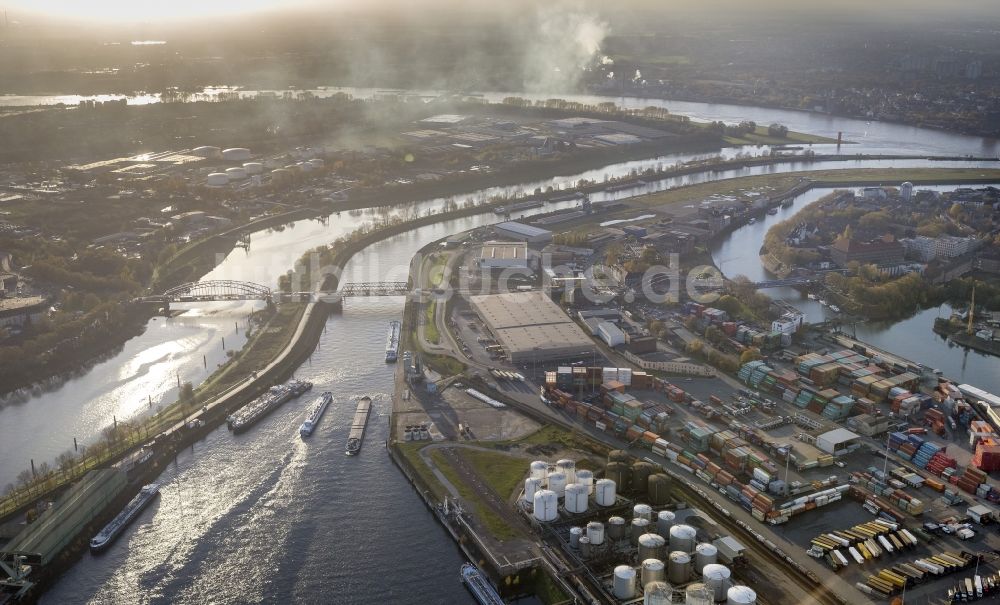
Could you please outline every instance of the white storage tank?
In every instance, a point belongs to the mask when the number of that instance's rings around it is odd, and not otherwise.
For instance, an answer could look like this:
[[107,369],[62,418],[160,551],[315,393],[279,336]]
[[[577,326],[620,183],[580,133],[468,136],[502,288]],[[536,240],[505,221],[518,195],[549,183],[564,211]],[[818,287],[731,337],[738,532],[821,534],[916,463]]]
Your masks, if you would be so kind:
[[542,480],[537,478],[530,478],[525,479],[524,486],[524,499],[526,502],[533,503],[534,494],[542,488]]
[[226,173],[231,180],[241,180],[247,178],[247,172],[245,168],[241,167],[231,167],[226,169]]
[[727,593],[731,585],[731,572],[727,566],[716,564],[710,564],[705,566],[702,572],[702,582],[712,591],[714,600],[718,602],[724,601],[727,597]]
[[575,461],[567,459],[561,459],[556,462],[556,471],[565,474],[567,479],[567,483],[576,483]]
[[644,585],[644,594],[643,605],[672,605],[673,588],[667,583],[660,581],[655,581]]
[[664,538],[654,533],[648,533],[640,536],[638,543],[638,560],[642,561],[646,559],[663,559],[666,542]]
[[211,173],[207,176],[206,183],[209,186],[221,186],[225,185],[229,183],[229,178],[228,174],[224,173]]
[[211,146],[198,146],[191,151],[193,155],[204,158],[217,158],[221,156],[221,150],[219,147]]
[[695,547],[694,568],[696,572],[701,573],[706,565],[717,563],[718,553],[717,547],[710,543],[700,543]]
[[302,172],[310,172],[314,170],[314,166],[308,162],[300,162],[295,164],[300,168]]
[[586,513],[588,506],[588,491],[586,486],[574,483],[565,487],[565,507],[568,513]]
[[576,483],[584,485],[588,488],[588,494],[591,495],[594,493],[594,477],[592,471],[585,469],[580,469],[576,471]]
[[691,526],[684,524],[678,524],[670,528],[669,533],[669,546],[671,551],[680,551],[688,553],[694,551],[696,536],[696,530]]
[[649,505],[640,503],[633,506],[633,518],[641,518],[652,521],[652,510]]
[[263,173],[264,165],[259,162],[248,162],[243,164],[243,168],[247,171],[247,174],[254,175],[261,174]]
[[595,485],[595,501],[600,506],[611,506],[615,504],[616,500],[616,485],[614,481],[609,479],[599,479]]
[[634,569],[627,565],[619,565],[614,569],[613,584],[613,593],[616,598],[624,600],[634,598],[636,589],[635,585],[636,581],[636,573]]
[[619,540],[624,538],[625,534],[625,519],[619,516],[613,516],[609,518],[607,526],[607,535],[612,540]]
[[555,520],[558,515],[558,498],[554,492],[549,490],[539,490],[534,494],[533,501],[533,514],[536,520],[543,522],[549,522]]
[[641,585],[644,589],[650,582],[661,582],[665,580],[666,576],[664,563],[659,558],[653,558],[641,559],[642,560],[641,571]]
[[548,464],[543,461],[533,461],[530,465],[530,477],[533,478],[545,479],[548,474]]
[[552,472],[548,477],[548,490],[555,492],[558,497],[563,497],[564,495],[565,489],[568,482],[565,474],[560,472]]
[[676,551],[670,553],[668,559],[668,571],[667,573],[670,584],[679,585],[686,583],[690,577],[691,573],[691,557],[685,552]]
[[751,588],[747,586],[732,586],[727,592],[726,605],[755,605],[757,598],[756,592]]
[[632,543],[638,545],[641,536],[648,533],[650,524],[648,520],[640,518],[636,518],[631,521],[631,539]]
[[587,524],[586,533],[587,538],[589,538],[591,544],[596,545],[601,545],[604,541],[604,524],[594,521]]
[[578,548],[580,538],[583,537],[583,530],[581,527],[575,526],[570,528],[569,534],[570,538],[570,546],[574,548]]
[[318,158],[314,158],[307,161],[312,167],[318,169],[324,167],[324,161]]
[[249,149],[245,148],[228,148],[221,151],[222,159],[233,161],[242,161],[251,159],[251,153]]
[[591,555],[592,542],[587,536],[583,536],[579,538],[579,544],[580,556],[585,559],[589,558]]
[[685,591],[685,605],[714,605],[713,592],[701,582],[696,582],[689,585]]
[[675,517],[674,512],[665,510],[657,512],[657,533],[666,538],[669,534],[670,528],[674,525]]

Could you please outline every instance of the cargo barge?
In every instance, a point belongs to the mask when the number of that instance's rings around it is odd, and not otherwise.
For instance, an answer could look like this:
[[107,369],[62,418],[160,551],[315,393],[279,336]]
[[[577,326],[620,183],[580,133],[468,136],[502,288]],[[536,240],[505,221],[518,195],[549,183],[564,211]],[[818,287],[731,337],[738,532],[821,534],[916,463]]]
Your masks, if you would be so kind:
[[104,527],[95,537],[91,539],[89,544],[91,552],[96,554],[104,551],[139,514],[143,510],[154,500],[159,493],[160,484],[155,483],[144,486],[139,492],[113,520]]
[[398,357],[401,322],[394,320],[389,323],[389,328],[387,336],[387,340],[385,356],[385,361],[388,363],[393,363],[397,361]]
[[462,564],[461,571],[461,578],[464,583],[480,605],[504,605],[504,602],[496,590],[477,567],[470,563]]
[[323,393],[317,401],[315,406],[308,417],[300,427],[300,436],[305,437],[310,436],[332,400],[332,393],[328,391]]
[[350,430],[345,453],[348,455],[356,455],[360,450],[367,423],[371,408],[371,398],[366,396],[360,399],[354,416]]
[[292,381],[283,385],[273,386],[264,394],[230,415],[227,419],[227,426],[234,434],[238,434],[246,430],[269,413],[292,398],[297,397],[308,391],[312,388],[312,383],[305,381]]

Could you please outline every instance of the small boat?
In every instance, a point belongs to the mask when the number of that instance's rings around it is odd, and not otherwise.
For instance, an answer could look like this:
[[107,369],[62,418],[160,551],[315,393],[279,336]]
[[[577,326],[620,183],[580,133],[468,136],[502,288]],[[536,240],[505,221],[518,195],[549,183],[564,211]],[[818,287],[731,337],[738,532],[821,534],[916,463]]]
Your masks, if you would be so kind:
[[829,304],[828,302],[822,299],[819,299],[818,302],[823,306],[828,306]]
[[813,293],[808,293],[806,297],[810,300],[817,300],[817,296]]
[[831,304],[829,307],[831,310],[837,313],[841,312],[840,311],[840,308],[836,305]]
[[300,427],[300,436],[307,437],[311,435],[322,416],[332,400],[332,392],[324,392],[317,401],[308,418],[304,421]]

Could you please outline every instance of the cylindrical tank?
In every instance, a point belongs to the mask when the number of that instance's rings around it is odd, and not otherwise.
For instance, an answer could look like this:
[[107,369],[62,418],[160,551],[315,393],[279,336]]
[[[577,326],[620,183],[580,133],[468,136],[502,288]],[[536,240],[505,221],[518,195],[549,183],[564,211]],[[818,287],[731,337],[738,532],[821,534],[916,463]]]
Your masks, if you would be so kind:
[[705,566],[702,572],[702,582],[713,592],[713,597],[716,602],[724,601],[731,586],[731,573],[728,567],[718,564],[710,564]]
[[757,593],[749,586],[732,586],[727,592],[726,605],[756,605]]
[[247,178],[247,173],[246,169],[241,166],[239,167],[233,167],[227,168],[225,172],[231,180],[241,180]]
[[229,175],[225,173],[210,173],[206,179],[206,184],[210,186],[220,186],[228,184],[229,180]]
[[548,490],[555,492],[558,497],[563,497],[567,483],[566,474],[559,472],[553,472],[548,477]]
[[242,161],[251,159],[251,153],[249,149],[245,148],[228,148],[221,151],[222,159],[234,161]]
[[211,146],[198,146],[191,151],[193,155],[204,158],[218,158],[221,154],[221,150],[219,147]]
[[664,581],[666,577],[665,566],[663,562],[657,558],[640,559],[642,560],[641,571],[641,585],[644,589],[650,582],[660,582]]
[[592,548],[592,543],[590,539],[586,536],[582,536],[579,540],[579,544],[580,556],[585,559],[589,558],[591,556]]
[[573,513],[586,513],[588,506],[588,490],[586,486],[574,483],[565,487],[565,507],[568,512]]
[[633,464],[631,469],[632,479],[631,485],[633,489],[641,493],[645,493],[648,485],[648,479],[657,469],[653,464],[644,461],[640,461]]
[[646,559],[662,559],[664,556],[666,541],[662,536],[654,533],[649,533],[641,535],[638,542],[638,560],[642,561]]
[[616,483],[610,479],[599,479],[595,485],[595,502],[600,506],[611,506],[615,504],[616,500]]
[[639,539],[642,535],[648,533],[650,524],[648,520],[640,518],[634,518],[631,522],[631,540],[633,544],[638,545]]
[[588,494],[594,494],[594,477],[592,471],[585,469],[576,470],[576,483],[584,485],[588,488]]
[[245,169],[248,174],[253,175],[262,174],[264,167],[263,163],[257,162],[248,162],[243,164],[243,168]]
[[647,496],[650,502],[655,505],[663,505],[670,502],[670,494],[672,487],[671,479],[668,475],[661,473],[657,473],[649,476],[647,483]]
[[318,169],[324,166],[324,162],[322,159],[318,158],[312,158],[307,161],[307,163]]
[[548,464],[543,461],[533,461],[530,465],[530,477],[534,478],[545,479],[548,473]]
[[630,456],[626,451],[622,450],[613,450],[609,452],[608,459],[608,463],[615,462],[629,462]]
[[628,465],[620,462],[610,462],[605,468],[605,477],[615,482],[618,489],[623,492],[626,490],[631,477],[631,470]]
[[640,503],[634,505],[633,510],[633,517],[646,519],[652,521],[652,509],[649,505]]
[[620,565],[614,568],[613,585],[613,593],[615,597],[622,600],[634,598],[635,594],[636,573],[634,569],[627,565]]
[[625,519],[618,516],[613,516],[609,518],[607,525],[607,535],[612,540],[619,540],[624,538],[625,534]]
[[575,463],[573,460],[565,459],[561,459],[556,462],[556,471],[564,473],[567,478],[567,484],[576,483],[576,478]]
[[678,585],[686,583],[691,575],[691,558],[687,553],[679,551],[674,551],[669,554],[668,561],[668,579],[671,584]]
[[578,548],[580,538],[583,537],[583,528],[576,526],[570,528],[569,534],[570,538],[570,546],[574,548]]
[[587,524],[586,535],[589,539],[591,544],[596,545],[604,544],[604,526],[601,522],[592,521]]
[[657,514],[657,533],[664,537],[668,537],[670,529],[673,525],[675,520],[675,514],[671,511],[659,511]]
[[288,184],[293,178],[293,173],[289,170],[285,168],[278,168],[271,171],[271,180],[276,184]]
[[533,503],[534,494],[542,488],[542,480],[537,478],[532,478],[530,477],[524,480],[524,501]]
[[644,596],[643,605],[671,605],[673,591],[670,585],[661,581],[655,581],[649,583],[644,586]]
[[714,601],[712,591],[701,582],[696,582],[691,584],[686,588],[685,595],[685,605],[713,605]]
[[696,572],[701,573],[707,565],[717,563],[718,551],[716,547],[710,543],[700,543],[695,547],[694,568]]
[[558,498],[554,492],[550,490],[539,490],[534,494],[533,501],[533,514],[536,520],[543,522],[549,522],[555,520],[558,515]]
[[669,546],[671,551],[680,551],[690,553],[695,548],[696,531],[693,527],[683,524],[679,524],[671,527],[669,531]]

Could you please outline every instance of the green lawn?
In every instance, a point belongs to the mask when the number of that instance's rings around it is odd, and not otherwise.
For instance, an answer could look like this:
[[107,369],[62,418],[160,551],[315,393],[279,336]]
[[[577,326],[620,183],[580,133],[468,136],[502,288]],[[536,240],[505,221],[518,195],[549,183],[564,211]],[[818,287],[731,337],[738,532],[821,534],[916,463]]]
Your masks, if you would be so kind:
[[836,139],[813,134],[789,131],[786,137],[774,137],[769,135],[767,126],[762,125],[758,125],[755,132],[739,137],[725,136],[724,141],[729,144],[734,145],[755,145],[759,144],[776,145],[801,144],[831,144],[836,143]]
[[426,340],[433,344],[438,344],[440,340],[440,335],[435,321],[436,309],[436,301],[430,301],[425,308],[425,325],[424,332]]
[[528,462],[523,459],[506,455],[476,450],[463,450],[459,452],[484,480],[489,485],[500,495],[505,498],[509,498],[522,483],[527,473]]
[[436,466],[456,488],[464,499],[472,504],[474,508],[474,514],[492,536],[499,540],[506,540],[519,537],[520,533],[513,528],[488,506],[484,501],[481,494],[465,483],[440,451],[432,451],[430,456]]
[[410,465],[424,483],[427,488],[431,491],[438,500],[443,500],[448,492],[427,466],[419,455],[419,451],[428,445],[426,443],[418,442],[397,442],[395,446],[402,457],[409,461]]

